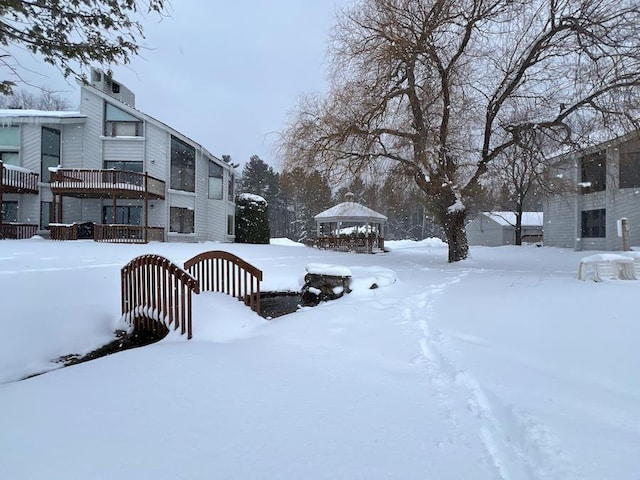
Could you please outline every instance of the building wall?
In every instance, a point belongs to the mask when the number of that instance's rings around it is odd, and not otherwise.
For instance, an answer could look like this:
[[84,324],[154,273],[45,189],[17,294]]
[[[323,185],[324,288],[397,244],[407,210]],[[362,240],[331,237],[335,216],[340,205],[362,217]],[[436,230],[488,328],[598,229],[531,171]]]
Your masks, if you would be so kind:
[[[79,167],[90,169],[99,169],[103,167],[102,161],[103,155],[102,151],[103,133],[103,99],[93,92],[85,88],[81,88],[81,112],[88,117],[84,128],[84,149],[83,154],[79,159],[81,163]],[[68,166],[63,164],[63,168]]]
[[466,226],[467,238],[470,246],[498,246],[505,245],[504,229],[498,223],[482,214],[480,214]]
[[[223,186],[224,196],[222,200],[209,200],[208,195],[208,161],[201,146],[161,123],[90,88],[81,87],[80,110],[86,118],[67,124],[64,119],[54,119],[51,124],[37,122],[21,124],[20,162],[23,167],[39,173],[41,168],[41,133],[43,125],[61,129],[61,167],[69,168],[102,169],[105,161],[143,161],[143,171],[166,182],[166,200],[149,200],[148,225],[164,227],[170,240],[189,241],[203,240],[230,241],[234,236],[227,236],[227,215],[235,210],[234,198],[227,199],[227,186],[230,175],[229,166],[220,162],[224,170]],[[176,135],[196,148],[196,192],[173,191],[169,188],[170,168],[171,135]],[[104,101],[110,102],[118,107],[140,118],[144,123],[144,137],[129,137],[113,138],[103,136]],[[111,199],[85,199],[63,197],[64,222],[102,222],[103,206],[112,204]],[[51,202],[54,198],[48,186],[41,184],[40,195],[14,195],[19,202],[19,219],[39,224],[41,202]],[[170,233],[170,206],[195,210],[195,234]],[[116,205],[143,205],[143,201],[118,199]],[[14,200],[7,195],[6,200]]]
[[[606,152],[606,189],[603,191],[585,194],[579,191],[573,194],[557,195],[546,199],[544,217],[544,245],[549,246],[567,247],[579,250],[621,250],[623,240],[618,235],[617,223],[623,217],[627,218],[630,229],[630,245],[640,246],[640,187],[619,189],[619,169],[620,151],[631,151],[640,152],[640,141],[630,136],[606,143]],[[582,211],[605,208],[606,214],[606,238],[581,238]],[[584,153],[567,155],[566,163],[573,163],[573,180],[577,186],[580,181],[580,159]]]

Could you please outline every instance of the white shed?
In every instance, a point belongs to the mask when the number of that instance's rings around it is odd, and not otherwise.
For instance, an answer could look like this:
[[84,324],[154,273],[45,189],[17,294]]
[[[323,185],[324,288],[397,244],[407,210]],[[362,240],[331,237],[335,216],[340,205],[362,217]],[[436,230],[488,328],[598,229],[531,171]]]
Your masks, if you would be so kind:
[[[497,212],[482,212],[475,217],[466,227],[467,238],[470,245],[487,246],[515,245],[515,230],[516,216],[514,212]],[[542,241],[543,223],[543,212],[523,212],[522,221],[522,243],[533,243]]]

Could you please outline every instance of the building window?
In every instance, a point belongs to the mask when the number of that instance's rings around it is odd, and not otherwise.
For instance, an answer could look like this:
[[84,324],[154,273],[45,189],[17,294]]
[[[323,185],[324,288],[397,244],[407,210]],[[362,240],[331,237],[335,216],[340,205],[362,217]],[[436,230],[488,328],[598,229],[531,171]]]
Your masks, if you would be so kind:
[[189,234],[194,233],[194,210],[186,208],[170,207],[170,232]]
[[0,126],[0,161],[6,164],[19,166],[19,154],[18,152],[20,144],[20,131],[18,126]]
[[589,193],[601,191],[604,191],[606,187],[606,153],[602,151],[581,158],[581,179],[582,193]]
[[139,161],[104,161],[104,168],[118,170],[135,172],[142,173],[143,171],[143,162]]
[[606,209],[597,209],[593,210],[582,211],[581,232],[581,238],[606,238]]
[[40,228],[45,230],[49,230],[49,225],[54,217],[53,204],[52,202],[41,202],[40,219]]
[[116,206],[115,215],[115,219],[114,219],[112,206],[103,206],[103,223],[108,224],[135,225],[141,225],[142,211],[142,206]]
[[214,199],[221,200],[223,197],[223,168],[219,165],[212,161],[209,161],[209,176],[208,195],[210,199]]
[[18,222],[18,201],[3,201],[1,206],[2,210],[2,222]]
[[227,235],[234,235],[234,222],[235,224],[234,216],[232,215],[228,215],[227,220]]
[[640,152],[629,152],[627,153],[621,153],[619,165],[619,188],[631,188],[640,187]]
[[233,173],[229,173],[228,191],[228,195],[227,200],[229,201],[233,201],[234,199],[234,187],[235,179]]
[[191,192],[195,192],[195,148],[172,136],[171,139],[171,167],[170,188],[177,190],[181,190]]
[[137,174],[143,172],[143,162],[139,161],[104,161],[104,168],[109,171],[110,169],[127,172],[136,172],[131,174],[123,173],[119,173],[116,175],[118,183],[125,183],[130,185],[143,186],[144,184],[144,177]]
[[60,137],[60,130],[46,127],[42,127],[41,146],[41,181],[44,183],[50,183],[51,171],[50,173],[49,168],[60,166],[60,148],[61,144]]
[[19,153],[17,152],[4,151],[0,151],[0,161],[2,161],[4,165],[5,164],[17,166],[19,166]]
[[105,103],[105,112],[104,135],[110,137],[139,137],[143,136],[143,122],[138,118],[124,111],[109,103]]

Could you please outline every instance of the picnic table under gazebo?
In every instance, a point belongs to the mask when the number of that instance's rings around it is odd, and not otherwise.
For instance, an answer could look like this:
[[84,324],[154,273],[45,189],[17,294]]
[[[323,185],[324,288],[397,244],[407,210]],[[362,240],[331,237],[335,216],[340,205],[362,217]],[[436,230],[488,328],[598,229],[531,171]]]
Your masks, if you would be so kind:
[[317,234],[315,245],[319,248],[330,249],[339,251],[363,253],[375,253],[384,251],[384,227],[387,221],[387,217],[365,206],[353,201],[353,193],[347,193],[345,202],[336,205],[314,216],[317,228]]

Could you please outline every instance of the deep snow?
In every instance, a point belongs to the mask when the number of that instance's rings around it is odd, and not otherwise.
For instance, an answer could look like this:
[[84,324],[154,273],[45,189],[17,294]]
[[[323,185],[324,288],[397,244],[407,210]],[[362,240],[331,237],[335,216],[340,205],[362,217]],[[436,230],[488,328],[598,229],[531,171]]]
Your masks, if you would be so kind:
[[[34,240],[0,242],[0,478],[13,479],[212,479],[606,479],[640,479],[640,327],[637,304],[640,281],[583,282],[575,279],[579,260],[588,253],[542,247],[472,248],[469,260],[448,265],[446,247],[437,241],[390,243],[391,253],[360,255],[320,251],[282,240],[273,245],[193,244],[105,245],[89,241],[57,242]],[[353,274],[353,292],[338,300],[267,321],[226,295],[206,293],[194,297],[194,340],[173,334],[159,343],[20,381],[23,377],[57,367],[50,361],[66,353],[85,353],[110,340],[120,318],[120,268],[140,253],[160,253],[178,264],[198,253],[214,249],[228,250],[264,270],[263,290],[299,290],[307,265],[328,264]]]

